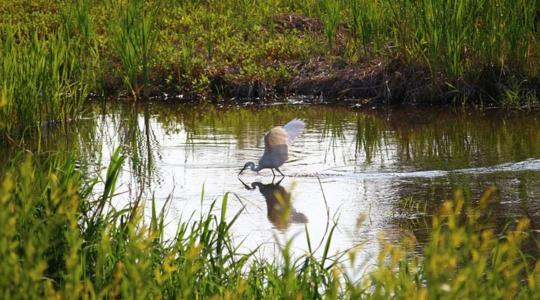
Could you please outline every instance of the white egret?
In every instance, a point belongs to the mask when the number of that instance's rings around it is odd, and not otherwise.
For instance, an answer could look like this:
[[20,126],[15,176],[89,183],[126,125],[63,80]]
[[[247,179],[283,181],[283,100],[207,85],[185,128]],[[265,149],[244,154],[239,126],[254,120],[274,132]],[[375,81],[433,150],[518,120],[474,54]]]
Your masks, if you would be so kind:
[[264,136],[265,148],[264,152],[257,165],[251,161],[246,163],[238,175],[242,174],[245,169],[249,168],[253,171],[259,171],[266,168],[270,168],[275,177],[274,169],[278,171],[282,176],[286,176],[278,169],[288,160],[288,148],[292,143],[302,132],[305,126],[304,122],[298,119],[294,119],[282,127],[278,126],[273,128]]

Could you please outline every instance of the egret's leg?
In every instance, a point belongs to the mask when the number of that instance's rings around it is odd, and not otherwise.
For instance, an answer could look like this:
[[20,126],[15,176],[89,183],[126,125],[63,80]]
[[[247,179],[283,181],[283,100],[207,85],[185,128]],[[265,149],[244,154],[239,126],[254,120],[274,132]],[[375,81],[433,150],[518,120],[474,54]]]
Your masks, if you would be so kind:
[[276,176],[273,168],[271,168],[274,178]]
[[284,178],[285,176],[286,175],[282,173],[279,169],[280,168],[275,168]]

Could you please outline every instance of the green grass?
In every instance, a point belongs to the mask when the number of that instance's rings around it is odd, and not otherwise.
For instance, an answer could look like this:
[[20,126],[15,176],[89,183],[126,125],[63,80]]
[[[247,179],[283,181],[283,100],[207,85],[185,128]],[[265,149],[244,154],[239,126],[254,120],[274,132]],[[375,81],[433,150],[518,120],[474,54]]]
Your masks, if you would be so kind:
[[[110,0],[106,7],[109,11],[118,11],[110,23],[113,49],[115,54],[120,60],[122,64],[122,68],[118,75],[122,77],[126,85],[133,94],[134,99],[140,96],[148,96],[145,87],[149,82],[149,74],[150,62],[154,54],[154,50],[157,37],[156,25],[157,21],[156,12],[156,8],[149,5],[145,6],[142,0],[120,1]],[[155,5],[159,8],[159,2]]]
[[[282,245],[276,259],[261,259],[253,252],[240,251],[229,231],[240,211],[230,221],[225,218],[229,194],[223,195],[217,215],[214,208],[218,203],[214,202],[208,213],[181,220],[173,237],[166,237],[164,216],[166,207],[159,209],[152,200],[136,199],[125,209],[112,208],[109,204],[114,197],[116,179],[125,158],[117,150],[112,157],[102,191],[96,195],[95,187],[98,181],[84,175],[84,166],[76,168],[71,158],[33,158],[28,155],[17,155],[10,169],[2,177],[0,187],[0,225],[3,229],[0,233],[0,292],[3,298],[156,298],[277,299],[323,299],[352,298],[379,299],[430,298],[445,299],[468,298],[503,299],[533,299],[540,294],[540,263],[535,255],[539,249],[528,230],[529,220],[522,219],[510,224],[503,232],[496,232],[482,221],[489,211],[491,188],[482,196],[477,206],[467,205],[461,193],[443,204],[439,213],[433,217],[431,238],[423,249],[420,257],[408,253],[407,240],[401,245],[384,244],[376,265],[360,277],[350,277],[348,271],[359,267],[355,262],[357,253],[355,249],[334,257],[328,252],[333,230],[328,234],[323,253],[310,250],[305,255],[293,255],[289,243]],[[310,245],[307,231],[305,237]]]
[[[13,134],[15,139],[20,136],[28,129],[39,132],[43,126],[48,126],[52,123],[59,122],[64,124],[78,117],[84,102],[93,86],[91,82],[96,79],[94,70],[97,60],[97,54],[84,33],[89,31],[87,21],[83,15],[77,11],[62,11],[61,15],[63,22],[55,31],[43,35],[37,30],[32,30],[20,24],[14,23],[3,24],[3,28],[0,39],[0,134]],[[4,22],[15,22],[13,19],[9,20]]]
[[43,126],[52,121],[66,121],[77,117],[82,107],[83,102],[89,92],[85,62],[80,62],[80,57],[85,51],[78,46],[76,41],[71,40],[68,32],[61,31],[45,40],[34,34],[29,41],[18,42],[20,32],[7,30],[0,42],[1,54],[0,76],[2,80],[0,120],[0,130],[24,130],[26,126]]
[[340,19],[341,19],[341,5],[340,1],[329,0],[320,1],[321,8],[320,9],[321,13],[320,14],[323,22],[324,32],[326,36],[329,48],[332,49],[332,45],[333,45]]

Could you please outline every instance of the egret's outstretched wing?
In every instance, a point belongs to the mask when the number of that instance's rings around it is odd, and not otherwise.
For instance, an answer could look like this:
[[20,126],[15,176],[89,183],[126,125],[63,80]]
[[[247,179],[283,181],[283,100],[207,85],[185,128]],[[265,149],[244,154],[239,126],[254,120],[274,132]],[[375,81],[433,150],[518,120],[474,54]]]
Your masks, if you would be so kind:
[[305,126],[304,122],[298,119],[294,119],[285,125],[284,124],[283,128],[286,132],[288,136],[288,144],[292,144],[293,141],[302,133]]

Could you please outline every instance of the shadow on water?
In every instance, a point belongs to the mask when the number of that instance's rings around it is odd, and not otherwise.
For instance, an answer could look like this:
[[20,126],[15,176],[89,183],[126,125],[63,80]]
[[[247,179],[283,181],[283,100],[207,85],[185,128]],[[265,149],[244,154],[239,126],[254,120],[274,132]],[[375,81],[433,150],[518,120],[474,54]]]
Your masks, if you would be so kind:
[[307,223],[308,219],[304,214],[295,210],[292,205],[291,194],[284,187],[280,185],[283,179],[283,177],[274,183],[274,177],[272,182],[268,184],[264,184],[260,182],[252,182],[249,186],[239,178],[238,178],[247,190],[254,190],[258,189],[261,194],[264,198],[266,202],[267,214],[268,219],[277,229],[284,230],[288,228],[291,223]]

